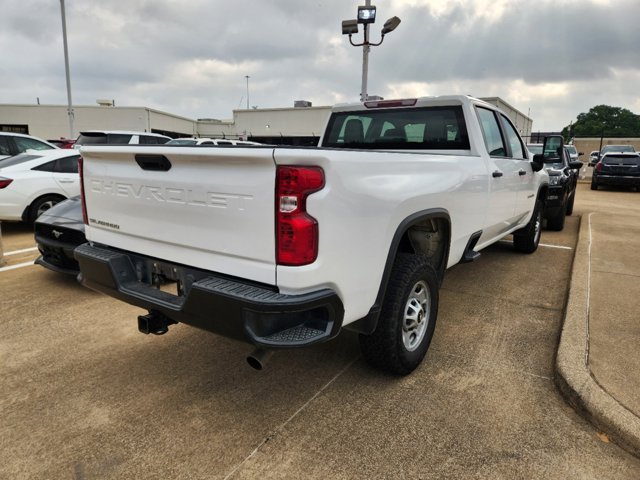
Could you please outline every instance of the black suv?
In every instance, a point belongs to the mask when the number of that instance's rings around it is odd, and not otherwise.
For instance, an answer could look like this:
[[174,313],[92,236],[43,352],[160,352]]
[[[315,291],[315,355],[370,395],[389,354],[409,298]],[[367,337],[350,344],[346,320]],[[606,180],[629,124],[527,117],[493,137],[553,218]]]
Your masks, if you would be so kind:
[[[581,161],[572,161],[569,153],[563,145],[563,143],[560,139],[557,143],[559,147],[542,152],[545,168],[549,176],[550,182],[545,207],[544,217],[547,219],[547,229],[559,231],[564,228],[565,216],[572,214],[579,171],[583,165]],[[557,144],[553,142],[547,142],[547,148]]]

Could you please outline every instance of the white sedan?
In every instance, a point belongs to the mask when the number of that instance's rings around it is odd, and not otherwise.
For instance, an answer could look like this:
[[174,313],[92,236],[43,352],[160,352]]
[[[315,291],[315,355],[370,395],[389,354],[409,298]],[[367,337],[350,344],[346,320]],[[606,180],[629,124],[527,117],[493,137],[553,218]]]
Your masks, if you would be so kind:
[[80,185],[78,171],[78,160],[81,156],[77,150],[54,149],[54,150],[30,151],[0,160],[0,221],[26,221],[32,224],[39,215],[64,199],[80,194]]

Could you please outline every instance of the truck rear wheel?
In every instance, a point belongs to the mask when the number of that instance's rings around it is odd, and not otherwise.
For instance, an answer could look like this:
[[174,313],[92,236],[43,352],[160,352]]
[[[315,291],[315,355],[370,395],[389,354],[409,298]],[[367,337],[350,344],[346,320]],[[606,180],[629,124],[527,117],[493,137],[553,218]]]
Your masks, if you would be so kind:
[[426,256],[410,254],[399,254],[394,264],[376,330],[370,335],[360,335],[360,344],[365,360],[374,367],[397,375],[406,375],[413,371],[422,361],[429,347],[434,332],[438,307],[438,275]]

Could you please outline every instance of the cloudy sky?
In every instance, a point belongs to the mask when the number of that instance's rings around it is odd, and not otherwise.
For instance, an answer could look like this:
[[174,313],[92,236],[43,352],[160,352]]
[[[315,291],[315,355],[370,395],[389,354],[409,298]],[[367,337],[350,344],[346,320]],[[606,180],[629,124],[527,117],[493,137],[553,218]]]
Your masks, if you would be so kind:
[[[231,118],[233,109],[246,108],[246,74],[249,78],[250,105],[262,108],[293,106],[294,100],[304,99],[320,105],[359,100],[362,50],[351,46],[341,34],[341,20],[355,17],[359,0],[125,0],[66,0],[72,91],[74,105],[94,105],[97,98],[114,99],[119,106],[146,106],[193,118]],[[395,15],[403,19],[400,27],[386,38],[382,46],[373,48],[369,62],[369,93],[391,98],[458,93],[482,97],[499,96],[534,119],[533,130],[558,130],[595,105],[605,104],[627,108],[640,115],[640,0],[373,0],[378,9],[378,21],[372,28],[372,40],[377,41],[384,20]],[[27,103],[66,104],[66,94],[59,0],[0,0],[0,103]]]

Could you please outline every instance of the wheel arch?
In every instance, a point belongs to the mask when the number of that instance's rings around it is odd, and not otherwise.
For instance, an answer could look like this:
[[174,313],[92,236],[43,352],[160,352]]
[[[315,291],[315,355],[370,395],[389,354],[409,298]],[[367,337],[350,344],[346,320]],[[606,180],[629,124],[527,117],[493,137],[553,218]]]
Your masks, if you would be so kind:
[[[397,228],[390,244],[378,293],[374,304],[367,315],[363,318],[344,327],[365,334],[370,334],[375,330],[382,305],[389,281],[393,265],[398,254],[403,253],[423,254],[432,259],[432,264],[438,275],[438,280],[441,285],[448,260],[451,241],[451,219],[447,209],[435,208],[417,212],[404,219]],[[419,238],[423,232],[426,237],[422,243]],[[432,240],[433,235],[437,238]]]
[[49,192],[45,193],[42,193],[37,196],[31,200],[25,208],[22,214],[22,221],[28,221],[30,212],[32,207],[36,202],[45,197],[51,196],[58,197],[63,201],[69,198],[63,194],[59,192]]

